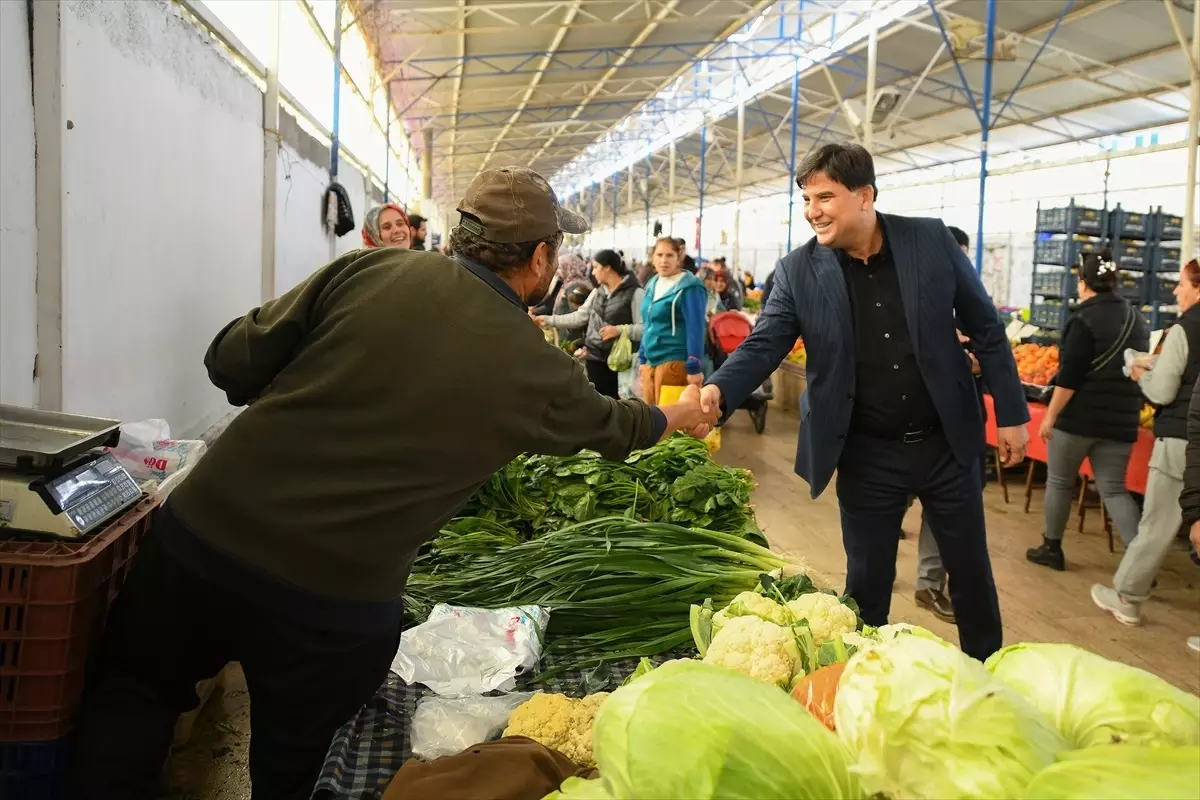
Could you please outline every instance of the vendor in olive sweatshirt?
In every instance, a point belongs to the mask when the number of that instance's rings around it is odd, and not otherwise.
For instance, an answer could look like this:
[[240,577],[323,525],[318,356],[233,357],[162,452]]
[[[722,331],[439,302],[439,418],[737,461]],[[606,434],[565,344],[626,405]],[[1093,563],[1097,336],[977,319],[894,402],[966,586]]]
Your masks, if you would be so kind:
[[333,735],[383,683],[398,645],[404,584],[416,553],[491,475],[522,452],[567,455],[589,448],[615,460],[704,419],[698,403],[652,408],[639,401],[606,399],[593,389],[580,362],[550,345],[526,314],[551,284],[563,234],[586,232],[586,220],[561,206],[546,180],[528,169],[485,170],[471,183],[458,209],[462,218],[449,238],[456,260],[432,253],[388,248],[350,252],[321,269],[296,288],[229,324],[214,340],[204,361],[211,378],[234,405],[247,405],[160,510],[111,615],[79,723],[70,783],[75,796],[113,800],[155,797],[177,716],[197,705],[196,683],[215,675],[230,661],[241,661],[252,700],[250,773],[255,798],[309,798]]

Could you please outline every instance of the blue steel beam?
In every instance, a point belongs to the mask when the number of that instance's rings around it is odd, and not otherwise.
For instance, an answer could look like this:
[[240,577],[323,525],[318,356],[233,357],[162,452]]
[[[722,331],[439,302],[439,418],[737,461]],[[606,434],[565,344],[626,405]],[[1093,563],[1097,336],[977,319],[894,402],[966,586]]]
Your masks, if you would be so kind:
[[983,262],[983,238],[985,211],[988,147],[991,124],[991,113],[993,82],[996,9],[996,0],[987,0],[986,35],[985,47],[986,57],[981,118],[980,163],[975,270],[981,274]]
[[339,141],[340,95],[342,74],[341,53],[341,36],[342,0],[336,0],[335,7],[334,41],[333,58],[333,110],[331,130],[330,163],[330,171],[331,181],[336,181],[338,175]]
[[787,252],[792,252],[792,241],[794,217],[794,200],[796,185],[794,177],[796,172],[796,157],[798,125],[799,73],[798,62],[793,73],[792,88],[792,104],[791,108],[792,116],[789,170],[788,215],[787,236]]
[[1039,60],[1042,53],[1057,31],[1061,23],[1074,4],[1074,0],[1067,0],[1057,19],[1037,50],[1019,79],[994,117],[998,120],[1008,108],[1017,92],[1022,88],[1030,72]]

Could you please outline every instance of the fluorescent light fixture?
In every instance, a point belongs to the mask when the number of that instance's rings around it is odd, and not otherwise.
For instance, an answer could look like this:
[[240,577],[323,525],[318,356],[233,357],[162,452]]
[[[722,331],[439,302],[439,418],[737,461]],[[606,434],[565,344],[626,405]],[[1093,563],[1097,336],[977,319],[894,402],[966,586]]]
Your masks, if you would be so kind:
[[[839,32],[831,15],[807,30],[807,39],[833,43],[804,48],[799,40],[793,39],[785,52],[780,48],[781,40],[776,36],[757,36],[773,7],[763,12],[742,31],[729,37],[727,41],[743,45],[738,49],[750,49],[757,43],[767,48],[766,54],[748,57],[743,73],[747,80],[739,80],[740,74],[712,80],[707,96],[682,92],[683,75],[651,99],[682,106],[655,118],[643,110],[624,119],[617,128],[624,133],[632,122],[639,131],[652,127],[663,131],[648,144],[632,149],[625,143],[606,140],[594,144],[560,170],[551,181],[558,191],[575,196],[580,186],[597,183],[698,130],[709,119],[719,119],[732,113],[738,105],[749,101],[791,79],[795,71],[803,72],[866,39],[871,29],[881,30],[926,4],[920,0],[896,0],[889,3],[879,3],[870,14],[871,3],[847,4],[836,17],[842,22],[856,10],[859,16],[851,26]],[[701,61],[698,71],[701,75],[709,72],[709,61]]]

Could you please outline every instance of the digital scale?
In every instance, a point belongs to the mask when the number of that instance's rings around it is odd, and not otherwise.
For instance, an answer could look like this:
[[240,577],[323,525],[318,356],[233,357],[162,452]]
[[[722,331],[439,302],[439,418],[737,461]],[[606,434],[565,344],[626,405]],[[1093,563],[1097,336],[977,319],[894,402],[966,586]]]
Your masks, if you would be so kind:
[[119,421],[0,405],[0,538],[31,536],[75,540],[85,538],[139,499],[142,491],[114,456],[98,448],[115,446],[120,438]]

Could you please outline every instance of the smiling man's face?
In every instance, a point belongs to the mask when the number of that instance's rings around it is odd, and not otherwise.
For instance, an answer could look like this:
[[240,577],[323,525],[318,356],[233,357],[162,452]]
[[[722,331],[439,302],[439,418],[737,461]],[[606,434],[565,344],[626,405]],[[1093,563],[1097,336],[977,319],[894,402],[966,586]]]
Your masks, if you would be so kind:
[[851,243],[864,224],[869,224],[873,205],[873,189],[869,186],[853,191],[830,178],[824,172],[817,172],[810,176],[803,187],[804,215],[816,234],[819,243],[827,247],[835,248],[844,247]]

